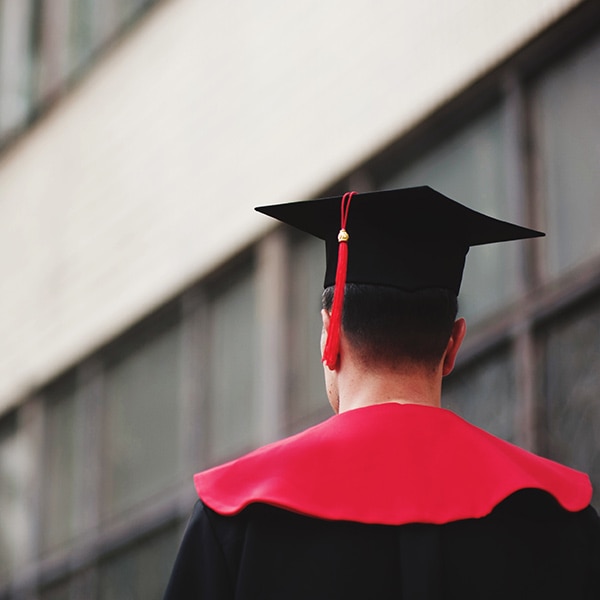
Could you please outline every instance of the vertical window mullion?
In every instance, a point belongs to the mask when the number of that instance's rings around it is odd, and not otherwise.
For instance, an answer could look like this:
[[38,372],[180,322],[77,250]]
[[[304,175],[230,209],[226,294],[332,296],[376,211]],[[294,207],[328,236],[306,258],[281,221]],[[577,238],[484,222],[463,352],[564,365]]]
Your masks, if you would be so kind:
[[[505,162],[508,201],[513,205],[513,212],[518,222],[524,225],[532,225],[531,220],[532,211],[527,191],[529,186],[530,166],[528,151],[528,125],[522,84],[515,70],[510,70],[505,80],[506,107],[505,116],[506,157]],[[536,428],[536,418],[538,407],[535,379],[535,356],[529,317],[523,310],[524,303],[518,303],[516,319],[520,324],[515,330],[512,340],[512,351],[514,355],[517,400],[514,414],[515,440],[520,446],[533,450],[537,449]],[[537,278],[531,274],[536,267],[532,264],[531,243],[519,243],[517,251],[517,281],[518,295],[523,298]]]
[[279,438],[283,432],[283,427],[286,386],[286,368],[291,367],[285,356],[286,347],[285,332],[286,317],[285,309],[288,287],[287,275],[288,265],[287,241],[282,229],[277,229],[260,242],[258,249],[257,272],[257,312],[258,326],[257,330],[259,357],[257,368],[258,375],[255,381],[258,416],[258,442],[264,444]]
[[206,341],[208,334],[208,313],[207,300],[202,290],[194,289],[184,294],[181,300],[183,323],[181,345],[182,343],[181,380],[182,392],[181,429],[179,455],[181,470],[184,475],[182,485],[182,511],[187,517],[190,507],[189,500],[193,493],[192,474],[206,466],[208,453],[207,414],[208,405],[206,396],[207,352]]
[[38,68],[34,83],[36,101],[43,104],[55,98],[64,88],[68,73],[69,9],[68,0],[40,0],[40,30]]

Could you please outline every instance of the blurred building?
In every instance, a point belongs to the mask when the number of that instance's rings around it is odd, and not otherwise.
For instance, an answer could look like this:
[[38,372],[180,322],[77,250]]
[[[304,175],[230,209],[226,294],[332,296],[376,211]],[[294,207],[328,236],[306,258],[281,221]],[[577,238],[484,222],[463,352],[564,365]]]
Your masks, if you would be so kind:
[[445,404],[493,433],[590,473],[597,487],[600,481],[600,2],[568,0],[397,1],[203,2],[196,0],[0,0],[0,598],[77,599],[160,598],[185,521],[195,501],[191,473],[328,417],[318,353],[319,307],[323,261],[320,245],[253,213],[253,205],[297,200],[346,191],[428,184],[474,208],[548,232],[546,239],[472,250],[460,304],[471,328],[456,373],[446,382]]

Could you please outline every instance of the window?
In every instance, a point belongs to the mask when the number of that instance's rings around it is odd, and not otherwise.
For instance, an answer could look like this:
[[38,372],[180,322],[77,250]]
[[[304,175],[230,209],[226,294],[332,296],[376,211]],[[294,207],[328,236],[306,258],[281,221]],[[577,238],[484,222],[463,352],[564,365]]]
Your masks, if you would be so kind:
[[600,255],[600,237],[597,232],[600,221],[600,202],[598,196],[600,185],[600,149],[596,124],[600,122],[600,78],[597,73],[600,62],[600,39],[596,38],[593,42],[549,71],[538,83],[533,91],[533,103],[536,126],[537,150],[540,156],[541,196],[545,200],[547,237],[544,241],[548,271],[551,276],[557,275],[590,257]]
[[547,323],[540,329],[538,342],[542,351],[539,371],[543,379],[540,383],[542,407],[544,414],[542,435],[545,442],[543,446],[546,454],[551,458],[589,473],[596,488],[594,502],[597,506],[600,501],[600,444],[600,403],[597,398],[600,387],[600,301],[597,297],[592,303],[576,309],[555,322]]
[[255,390],[257,361],[256,298],[254,268],[246,268],[223,278],[212,290],[209,309],[209,339],[207,339],[209,424],[208,431],[210,438],[210,460],[217,461],[232,457],[256,445],[257,416]]
[[324,243],[320,240],[305,235],[293,245],[291,257],[291,269],[293,273],[290,284],[288,339],[290,355],[288,379],[289,385],[290,417],[292,424],[302,427],[320,419],[325,414],[331,414],[326,396],[322,363],[320,359],[320,335],[322,326],[320,314],[325,268]]
[[91,59],[92,55],[98,44],[98,24],[99,19],[95,18],[101,3],[96,0],[70,0],[69,5],[69,72],[76,73]]
[[[482,116],[474,122],[448,139],[439,141],[433,150],[404,167],[384,184],[382,188],[406,187],[429,185],[440,192],[474,209],[504,220],[519,220],[515,208],[507,196],[504,114],[502,108],[497,108]],[[468,255],[460,297],[459,313],[472,321],[487,315],[515,297],[518,289],[518,245],[512,243],[473,247]]]
[[29,536],[33,523],[28,507],[31,490],[30,479],[33,467],[34,458],[32,449],[28,443],[24,432],[18,425],[17,415],[13,413],[3,419],[0,424],[0,501],[0,581],[9,575],[16,567],[21,566],[27,557]]
[[72,538],[75,531],[75,497],[76,463],[81,457],[76,446],[76,436],[79,426],[76,417],[76,399],[74,386],[64,384],[46,400],[46,410],[44,439],[44,498],[41,506],[42,512],[42,548],[47,550],[66,543]]
[[107,369],[105,386],[106,410],[104,433],[104,450],[105,472],[103,513],[107,516],[118,514],[176,483],[180,477],[179,468],[180,395],[181,334],[179,325],[171,325],[138,341],[121,359]]
[[0,0],[0,142],[5,135],[9,135],[18,129],[28,116],[30,108],[30,76],[32,68],[30,19],[33,3],[28,0],[17,1],[11,0]]

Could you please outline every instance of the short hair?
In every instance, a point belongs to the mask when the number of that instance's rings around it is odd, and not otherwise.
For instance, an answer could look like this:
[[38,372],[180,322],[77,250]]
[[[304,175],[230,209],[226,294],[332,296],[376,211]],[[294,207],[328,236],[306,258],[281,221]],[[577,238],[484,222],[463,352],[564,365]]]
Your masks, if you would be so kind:
[[[439,363],[447,346],[458,310],[457,296],[454,292],[440,288],[431,288],[410,292],[387,286],[346,283],[342,321],[342,330],[364,365],[381,364],[394,368],[407,363],[433,368]],[[334,285],[323,290],[322,307],[330,311],[333,302]]]

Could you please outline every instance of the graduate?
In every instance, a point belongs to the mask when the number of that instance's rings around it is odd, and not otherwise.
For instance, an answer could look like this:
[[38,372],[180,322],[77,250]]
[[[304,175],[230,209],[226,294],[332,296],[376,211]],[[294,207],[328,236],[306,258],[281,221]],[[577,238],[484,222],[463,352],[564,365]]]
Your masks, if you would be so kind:
[[230,599],[240,600],[431,599],[600,599],[600,520],[591,505],[592,489],[587,475],[532,454],[488,434],[441,407],[441,380],[452,371],[467,325],[457,317],[457,300],[466,256],[471,246],[536,237],[544,234],[478,213],[425,186],[260,207],[256,210],[326,241],[326,266],[321,346],[327,395],[335,415],[315,427],[194,476],[198,500],[186,530],[165,596],[165,600]]

